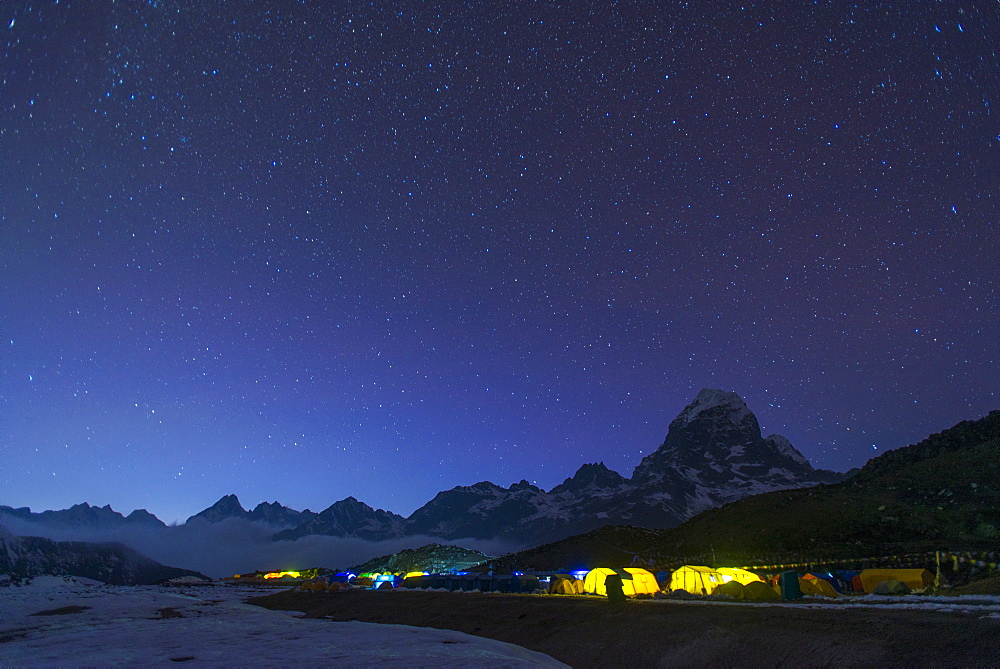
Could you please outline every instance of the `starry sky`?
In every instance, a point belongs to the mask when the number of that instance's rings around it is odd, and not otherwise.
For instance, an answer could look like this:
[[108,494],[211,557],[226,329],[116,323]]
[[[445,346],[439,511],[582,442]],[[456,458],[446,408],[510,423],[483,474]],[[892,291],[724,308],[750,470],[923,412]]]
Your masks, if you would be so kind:
[[672,420],[703,386],[738,392],[768,432],[783,433],[816,466],[840,471],[1000,406],[999,191],[1000,178],[1000,2],[817,2],[413,1],[22,1],[0,7],[0,504],[55,510],[85,501],[124,512],[144,507],[169,524],[235,492],[247,508],[265,500],[318,511],[347,495],[406,516],[440,490],[488,479],[505,486],[524,478],[548,490],[587,462],[601,461],[625,475],[661,443]]

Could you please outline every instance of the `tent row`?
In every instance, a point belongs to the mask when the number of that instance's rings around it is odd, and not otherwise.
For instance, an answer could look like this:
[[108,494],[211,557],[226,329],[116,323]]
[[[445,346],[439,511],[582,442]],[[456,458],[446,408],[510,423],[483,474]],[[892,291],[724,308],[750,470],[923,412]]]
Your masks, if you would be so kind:
[[354,587],[373,589],[405,588],[409,589],[514,593],[546,592],[552,594],[569,594],[607,596],[609,577],[626,597],[651,596],[661,592],[684,592],[695,595],[723,595],[737,599],[763,600],[776,598],[795,599],[804,595],[834,597],[849,593],[905,594],[915,590],[922,590],[933,584],[933,576],[927,569],[871,569],[858,572],[851,571],[817,572],[800,575],[793,571],[777,574],[767,580],[755,573],[741,569],[686,565],[672,572],[659,572],[655,575],[643,568],[598,568],[585,572],[555,574],[541,581],[537,575],[515,573],[506,575],[475,573],[441,574],[412,573],[404,577],[388,574],[345,578],[339,574],[325,582],[309,581],[301,587],[308,590],[330,590]]
[[775,594],[788,599],[798,598],[804,595],[834,597],[849,593],[906,594],[912,591],[925,589],[933,584],[934,576],[927,569],[869,569],[858,572],[844,570],[808,573],[802,576],[792,571],[774,575],[768,582],[752,572],[740,569],[714,568],[698,566],[684,566],[672,573],[664,591],[685,591],[692,594],[703,595],[719,594],[731,596],[738,599],[757,599],[770,597],[756,582],[773,588]]
[[927,569],[870,569],[857,572],[848,571],[808,573],[802,576],[795,572],[786,572],[767,580],[752,571],[736,568],[714,568],[703,566],[686,565],[668,574],[660,571],[655,578],[649,571],[634,568],[618,569],[600,568],[591,571],[581,580],[565,574],[556,574],[550,581],[548,592],[558,594],[583,594],[606,595],[605,579],[614,573],[621,577],[625,596],[682,591],[697,595],[725,595],[737,599],[766,600],[781,597],[793,599],[803,596],[837,597],[849,593],[904,594],[929,587],[935,581],[933,576]]

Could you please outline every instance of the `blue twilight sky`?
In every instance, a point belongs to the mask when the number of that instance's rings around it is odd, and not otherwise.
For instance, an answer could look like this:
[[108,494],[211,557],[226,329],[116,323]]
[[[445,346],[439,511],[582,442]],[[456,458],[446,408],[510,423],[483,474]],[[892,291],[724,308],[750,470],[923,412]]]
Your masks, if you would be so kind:
[[997,199],[1000,180],[1000,4],[956,2],[419,2],[49,1],[0,4],[0,504],[55,510],[83,501],[178,521],[235,492],[247,508],[266,500],[318,511],[347,495],[407,515],[441,490],[486,479],[505,485],[524,478],[550,489],[586,462],[601,461],[625,475],[663,441],[670,420],[705,386],[738,392],[769,431],[783,433],[818,467],[842,470],[1000,406]]

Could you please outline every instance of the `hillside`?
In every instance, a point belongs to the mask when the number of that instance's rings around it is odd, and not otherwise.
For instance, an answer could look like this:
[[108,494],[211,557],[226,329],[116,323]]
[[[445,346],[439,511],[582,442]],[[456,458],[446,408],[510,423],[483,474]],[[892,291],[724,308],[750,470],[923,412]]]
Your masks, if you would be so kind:
[[148,558],[123,545],[115,543],[59,542],[37,537],[21,537],[11,534],[0,526],[0,573],[15,581],[42,575],[69,575],[89,578],[113,585],[144,585],[184,576],[194,576],[205,578],[202,574],[189,570],[166,566]]
[[674,529],[656,531],[627,528],[605,528],[501,558],[501,565],[540,569],[555,569],[614,560],[617,565],[625,558],[665,565],[697,557],[704,562],[839,559],[947,548],[953,550],[1000,550],[1000,411],[994,411],[982,419],[964,422],[913,445],[891,451],[869,462],[858,475],[842,483],[756,495],[702,513]]
[[453,545],[444,545],[435,543],[414,549],[407,549],[394,554],[374,558],[360,565],[353,567],[348,571],[356,573],[376,572],[383,573],[404,573],[417,571],[433,573],[444,573],[463,570],[483,562],[489,557],[482,552]]

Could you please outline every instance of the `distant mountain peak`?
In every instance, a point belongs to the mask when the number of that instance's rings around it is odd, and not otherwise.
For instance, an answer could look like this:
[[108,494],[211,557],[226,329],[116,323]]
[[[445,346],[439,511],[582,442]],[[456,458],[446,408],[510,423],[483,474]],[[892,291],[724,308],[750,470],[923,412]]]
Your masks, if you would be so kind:
[[729,421],[737,425],[750,418],[756,419],[743,400],[736,392],[726,391],[718,389],[703,388],[689,405],[675,418],[674,422],[682,421],[686,423],[690,423],[707,412],[714,410],[723,411]]
[[772,434],[764,438],[764,441],[772,445],[776,453],[786,457],[792,461],[804,467],[808,467],[811,471],[812,466],[809,462],[791,443],[788,439],[779,434]]
[[518,482],[511,485],[508,490],[511,491],[527,490],[528,491],[540,491],[541,489],[524,479]]
[[578,492],[589,487],[600,488],[614,488],[622,485],[627,480],[618,473],[606,467],[603,461],[598,463],[589,463],[582,465],[572,477],[568,478],[561,484],[552,489],[552,494],[559,494],[571,492]]
[[763,439],[757,419],[737,393],[707,388],[701,390],[693,401],[670,423],[665,441],[655,452],[645,457],[635,471],[634,479],[647,482],[673,477],[675,471],[687,471],[685,477],[698,485],[718,486],[735,485],[737,489],[752,487],[773,489],[804,484],[814,471],[808,461],[782,435],[773,435]]
[[273,502],[261,502],[251,511],[247,514],[247,518],[252,521],[265,523],[277,527],[292,528],[307,522],[317,515],[307,509],[301,512],[282,505],[277,501]]
[[381,509],[375,509],[351,496],[336,502],[323,511],[293,529],[284,530],[273,535],[273,540],[293,540],[311,534],[361,538],[371,540],[378,540],[403,535],[403,524],[405,519],[401,516]]
[[211,522],[219,522],[227,518],[245,518],[250,514],[243,508],[235,494],[228,494],[219,499],[217,502],[210,507],[187,519],[186,523],[196,519],[205,520]]
[[135,509],[126,518],[127,522],[154,527],[165,527],[165,524],[154,515],[143,509]]

